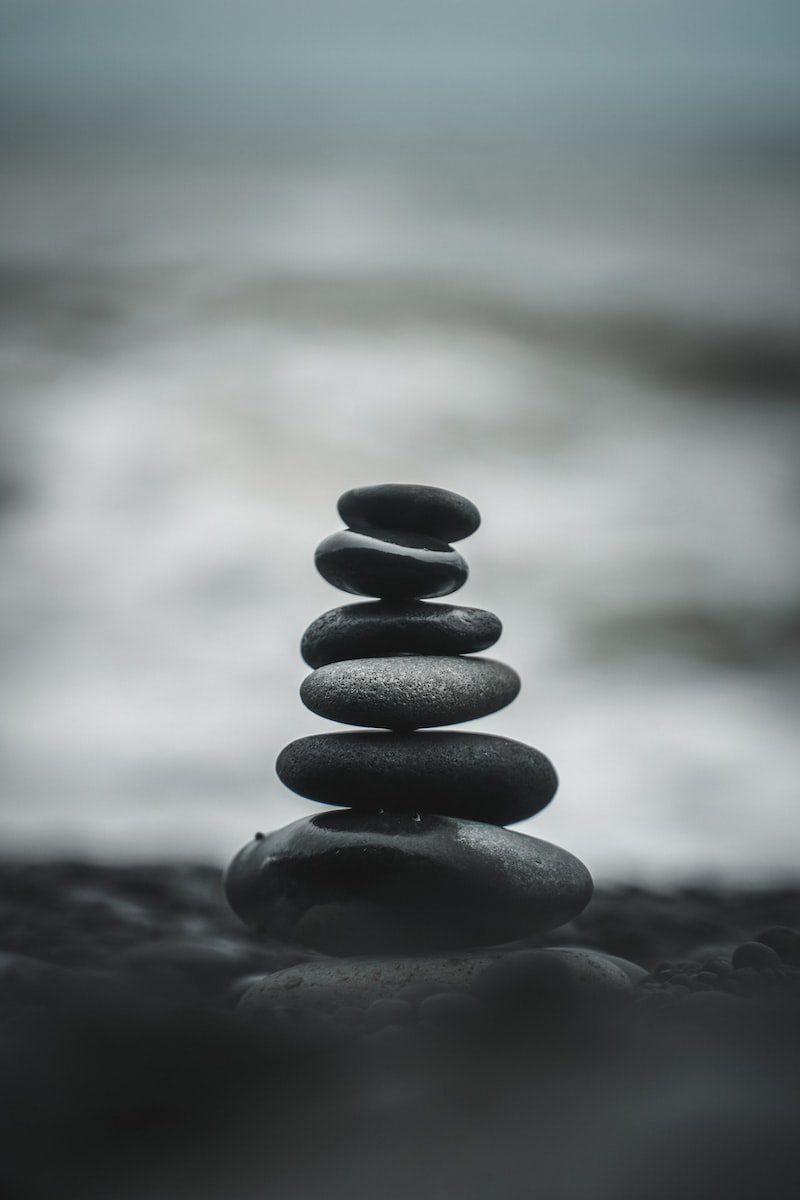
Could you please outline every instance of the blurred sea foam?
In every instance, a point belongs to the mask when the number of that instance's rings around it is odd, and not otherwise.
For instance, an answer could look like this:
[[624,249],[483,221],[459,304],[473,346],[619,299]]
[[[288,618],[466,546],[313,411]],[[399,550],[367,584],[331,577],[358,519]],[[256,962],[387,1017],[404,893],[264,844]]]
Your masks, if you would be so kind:
[[3,852],[225,857],[256,828],[271,828],[316,809],[280,788],[271,764],[286,740],[328,727],[300,706],[299,635],[316,614],[344,600],[314,574],[313,546],[337,525],[335,498],[349,485],[388,479],[429,481],[467,493],[483,511],[484,527],[464,548],[473,576],[458,600],[498,611],[506,628],[496,653],[521,671],[524,691],[511,709],[474,725],[535,743],[554,759],[563,783],[554,805],[524,827],[580,853],[599,878],[796,875],[800,616],[797,483],[799,88],[790,67],[798,20],[788,4],[577,4],[228,4],[112,4],[2,4],[7,175],[0,227],[4,433],[2,444]]

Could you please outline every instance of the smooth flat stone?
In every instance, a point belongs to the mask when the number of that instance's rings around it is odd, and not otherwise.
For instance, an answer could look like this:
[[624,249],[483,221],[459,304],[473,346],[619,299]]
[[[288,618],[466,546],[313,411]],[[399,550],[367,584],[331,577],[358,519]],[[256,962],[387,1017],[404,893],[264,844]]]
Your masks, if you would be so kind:
[[402,603],[375,601],[333,608],[319,617],[305,630],[301,644],[301,656],[310,667],[317,668],[342,660],[398,654],[470,654],[486,649],[497,641],[502,631],[501,621],[491,612],[469,607],[413,601]]
[[343,522],[350,528],[359,530],[388,529],[427,534],[446,542],[458,541],[472,534],[480,525],[480,513],[473,503],[459,494],[437,487],[413,484],[382,484],[351,489],[340,497],[337,507]]
[[303,703],[317,715],[347,724],[408,731],[421,728],[454,724],[482,717],[505,707],[519,694],[520,678],[512,668],[495,660],[452,656],[406,656],[348,660],[328,665],[312,672],[302,683],[300,693]]
[[468,567],[461,555],[446,543],[428,536],[382,530],[366,533],[343,530],[329,536],[320,543],[315,554],[315,563],[321,575],[334,586],[347,592],[386,599],[403,600],[446,595],[462,587],[468,576]]
[[583,864],[569,853],[546,842],[486,824],[430,814],[372,813],[347,811],[308,817],[246,845],[226,871],[225,886],[230,907],[249,927],[272,938],[304,944],[330,954],[422,953],[496,943],[557,927],[575,917],[587,904],[592,892],[592,879]]
[[443,731],[411,733],[351,732],[306,736],[287,745],[277,758],[276,771],[285,786],[312,800],[370,811],[391,810],[437,813],[501,825],[511,824],[531,816],[543,809],[556,792],[558,781],[554,767],[542,752],[517,741],[488,734]]

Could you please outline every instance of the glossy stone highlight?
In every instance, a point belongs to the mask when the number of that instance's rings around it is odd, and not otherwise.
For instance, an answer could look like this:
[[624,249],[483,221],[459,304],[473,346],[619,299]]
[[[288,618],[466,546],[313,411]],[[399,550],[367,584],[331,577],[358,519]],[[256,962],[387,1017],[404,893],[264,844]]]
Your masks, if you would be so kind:
[[451,593],[463,585],[468,575],[468,567],[461,555],[446,543],[427,536],[381,530],[370,534],[344,530],[329,536],[318,546],[315,555],[315,563],[321,575],[334,586],[348,592],[385,599],[402,600],[439,596]]
[[470,607],[414,601],[403,603],[374,601],[335,608],[321,615],[305,631],[301,644],[301,656],[310,667],[317,668],[342,660],[402,654],[468,654],[487,649],[497,641],[502,631],[501,622],[492,612]]
[[281,751],[276,764],[277,775],[286,786],[311,800],[369,811],[390,810],[443,814],[499,825],[513,824],[533,815],[548,805],[559,785],[554,767],[542,752],[512,739],[485,734],[446,731],[411,733],[384,733],[368,732],[313,735],[293,741]]
[[479,718],[503,708],[516,697],[520,689],[520,677],[508,666],[492,659],[445,656],[400,656],[349,660],[328,665],[313,672],[302,683],[300,693],[303,703],[317,715],[347,724],[403,731],[453,724]]
[[268,937],[304,944],[331,954],[420,953],[496,943],[554,928],[575,917],[586,906],[593,890],[590,874],[578,859],[552,844],[492,826],[435,815],[384,814],[347,811],[305,818],[249,844],[235,857],[226,874],[225,887],[230,906],[247,925]]
[[340,497],[337,507],[343,522],[351,528],[366,532],[376,528],[427,534],[445,542],[457,541],[471,535],[480,525],[480,513],[473,503],[459,494],[437,487],[414,484],[382,484],[351,489]]

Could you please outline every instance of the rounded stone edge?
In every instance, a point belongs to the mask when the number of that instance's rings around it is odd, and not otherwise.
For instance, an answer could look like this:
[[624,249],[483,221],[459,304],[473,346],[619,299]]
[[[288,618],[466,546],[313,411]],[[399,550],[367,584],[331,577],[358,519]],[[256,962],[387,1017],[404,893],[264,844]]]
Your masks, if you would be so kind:
[[[432,588],[430,577],[427,582],[419,581],[413,586],[393,587],[392,573],[403,559],[403,554],[392,553],[392,547],[404,548],[401,541],[392,542],[389,536],[380,535],[402,534],[406,531],[375,528],[365,531],[347,528],[328,535],[317,545],[314,554],[314,564],[321,577],[333,587],[348,594],[393,602],[441,598],[459,591],[469,579],[469,565],[464,557],[448,543],[431,537],[427,540],[440,542],[440,547],[405,547],[425,552],[451,556],[448,562],[428,562],[419,559],[417,565],[423,568],[448,567],[461,574],[445,586],[439,585]],[[374,545],[347,547],[351,551],[359,550],[384,561],[379,568],[385,578],[378,588],[374,584],[374,580],[367,584],[354,584],[346,575],[354,576],[363,572],[349,571],[339,575],[327,569],[326,556],[330,551],[332,541],[347,534],[366,539]]]
[[[520,748],[535,755],[538,767],[547,780],[535,807],[529,805],[507,808],[493,816],[487,813],[466,812],[462,807],[422,804],[418,810],[437,815],[503,827],[514,825],[535,816],[550,804],[557,792],[560,782],[557,770],[549,757],[536,747],[499,735],[446,729],[429,731],[395,732],[383,730],[349,729],[350,730],[305,735],[290,742],[282,748],[275,761],[275,771],[281,783],[289,790],[311,801],[345,811],[354,808],[367,812],[380,811],[377,803],[364,804],[363,794],[350,793],[347,799],[332,798],[328,788],[324,796],[319,795],[317,787],[299,786],[294,768],[297,758],[312,747],[335,746],[340,740],[389,739],[396,745],[398,739],[431,739],[451,737],[477,739],[508,743],[515,749]],[[380,805],[388,812],[410,812],[414,806],[397,803],[392,796],[384,793]],[[372,778],[370,789],[381,786],[384,780]]]
[[[502,835],[511,837],[518,846],[520,841],[534,843],[537,853],[546,858],[555,853],[572,875],[566,899],[562,893],[559,906],[533,920],[528,913],[527,928],[507,929],[506,936],[449,944],[443,941],[439,946],[421,952],[435,955],[485,950],[491,946],[507,949],[512,942],[540,933],[555,930],[572,921],[586,909],[594,894],[594,880],[585,863],[570,851],[554,843],[510,830],[501,830]],[[258,833],[233,856],[223,875],[223,890],[229,905],[240,921],[257,935],[263,936],[267,931],[262,917],[258,883],[273,861],[269,848],[270,839],[290,836],[317,818],[304,817],[266,835]],[[360,952],[351,947],[346,950],[338,948],[339,935],[326,935],[325,944],[307,928],[303,934],[295,925],[290,935],[288,929],[272,928],[268,937],[313,950],[332,959],[350,956],[360,959],[386,952],[369,943]],[[445,823],[473,829],[479,841],[484,823],[445,816],[441,818]],[[421,953],[410,946],[404,949],[388,950],[390,954],[401,959]],[[332,819],[358,817],[357,813],[344,810],[339,813],[326,814]]]
[[[435,536],[441,536],[448,542],[459,541],[474,534],[481,525],[481,514],[475,503],[459,493],[435,485],[421,484],[396,483],[363,485],[349,489],[340,496],[337,502],[337,512],[345,524],[354,530],[361,526],[368,529],[382,526],[383,517],[373,520],[361,517],[352,510],[361,504],[369,504],[372,499],[380,505],[382,498],[379,494],[382,490],[402,492],[405,488],[410,492],[425,493],[428,504],[441,504],[443,521],[448,516],[448,508],[452,524],[448,526],[438,525]],[[422,529],[410,522],[397,528]],[[395,503],[400,504],[402,499],[398,496]]]
[[[302,680],[299,691],[301,701],[309,711],[327,720],[353,727],[362,727],[399,732],[412,732],[417,730],[432,729],[464,724],[489,716],[504,709],[518,697],[522,686],[521,678],[514,668],[496,659],[486,658],[471,658],[466,655],[406,655],[402,656],[379,656],[342,660],[314,670]],[[319,672],[340,669],[347,663],[363,664],[372,661],[392,664],[398,661],[406,665],[411,659],[432,665],[440,659],[484,663],[496,668],[506,687],[496,686],[494,700],[471,713],[462,713],[435,720],[427,718],[417,722],[400,721],[399,716],[389,721],[379,722],[375,716],[368,717],[361,707],[354,706],[349,716],[342,715],[347,708],[346,700],[336,713],[315,694],[321,686]]]
[[[338,662],[367,657],[385,657],[395,654],[438,655],[442,654],[465,655],[482,653],[496,645],[503,633],[502,620],[490,610],[461,605],[437,604],[435,600],[411,600],[394,604],[397,612],[355,614],[356,623],[363,618],[365,628],[358,630],[355,626],[346,634],[336,629],[336,621],[349,611],[385,604],[390,610],[393,602],[374,599],[348,605],[340,605],[327,610],[310,622],[302,635],[299,647],[301,658],[313,670]],[[438,631],[443,639],[451,639],[454,644],[451,649],[439,649],[427,650],[413,645],[391,650],[375,650],[382,632],[380,625],[384,621],[384,629],[394,621],[398,626],[407,621],[411,627],[408,636],[413,641],[414,628],[419,629],[426,620],[430,629],[446,619],[439,609],[447,609],[454,612],[464,611],[486,617],[487,632],[483,637],[466,640],[459,645],[457,635],[446,628]],[[356,655],[350,652],[340,654],[336,647],[349,638],[356,642],[360,640],[366,648],[364,653]],[[430,607],[431,613],[420,612],[417,619],[402,610],[414,605]],[[319,644],[328,648],[328,653],[319,653]],[[328,657],[332,647],[335,657]]]

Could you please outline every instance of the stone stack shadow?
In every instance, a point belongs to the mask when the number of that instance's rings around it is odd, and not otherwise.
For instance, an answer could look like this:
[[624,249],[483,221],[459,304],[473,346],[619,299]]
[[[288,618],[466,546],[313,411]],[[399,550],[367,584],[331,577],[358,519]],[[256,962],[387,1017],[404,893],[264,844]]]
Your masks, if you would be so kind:
[[451,544],[472,534],[481,522],[477,508],[465,498],[439,488],[414,485],[380,485],[353,489],[339,498],[338,511],[348,528],[325,539],[316,550],[316,566],[325,579],[341,590],[378,599],[333,609],[316,619],[303,635],[301,651],[312,672],[301,685],[301,699],[312,712],[331,720],[368,729],[303,737],[287,745],[276,760],[280,781],[299,794],[342,811],[324,811],[267,835],[259,834],[231,862],[224,881],[230,905],[244,922],[263,935],[337,955],[418,954],[491,945],[553,929],[579,914],[591,898],[592,879],[580,860],[552,844],[503,828],[537,814],[555,795],[558,776],[542,752],[506,737],[438,728],[483,717],[508,705],[519,693],[520,681],[514,669],[493,659],[473,656],[496,643],[503,627],[494,613],[429,600],[455,592],[467,580],[468,565]]

